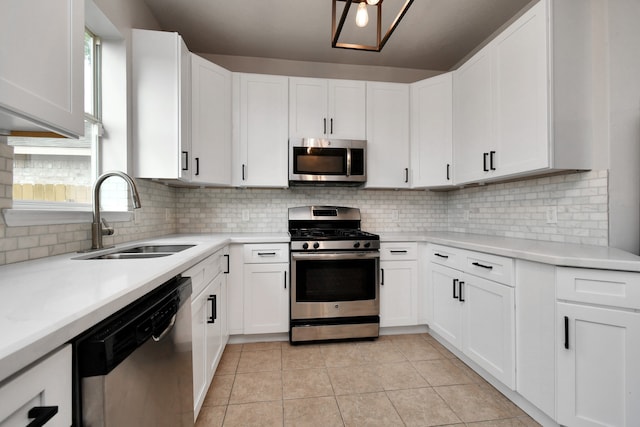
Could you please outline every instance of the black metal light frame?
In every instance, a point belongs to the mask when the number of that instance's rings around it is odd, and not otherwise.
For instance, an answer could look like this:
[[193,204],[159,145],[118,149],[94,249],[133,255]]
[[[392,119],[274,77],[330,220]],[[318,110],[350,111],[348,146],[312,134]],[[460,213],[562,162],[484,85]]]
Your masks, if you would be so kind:
[[[381,37],[382,13],[382,8],[383,0],[380,0],[378,4],[373,7],[377,7],[377,42],[376,46],[351,43],[344,43],[338,41],[352,3],[359,3],[364,0],[332,0],[332,48],[338,48],[360,50],[380,52],[404,16],[414,0],[406,0],[393,22],[383,37]],[[346,2],[341,15],[339,23],[336,26],[337,1]]]

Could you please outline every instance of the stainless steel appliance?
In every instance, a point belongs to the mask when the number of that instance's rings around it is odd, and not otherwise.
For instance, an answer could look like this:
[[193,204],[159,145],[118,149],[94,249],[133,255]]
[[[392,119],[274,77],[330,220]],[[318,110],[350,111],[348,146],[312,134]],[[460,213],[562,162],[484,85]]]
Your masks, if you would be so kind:
[[289,184],[294,185],[343,185],[358,186],[366,182],[366,140],[351,140],[308,138],[291,138],[289,144]]
[[376,338],[379,333],[379,236],[360,230],[361,217],[359,209],[333,206],[308,206],[289,208],[289,232],[291,236],[291,273],[290,342],[297,342],[357,338]]
[[157,289],[106,319],[77,338],[74,343],[74,426],[101,427],[124,427],[193,426],[194,422],[191,316],[191,279],[177,276]]

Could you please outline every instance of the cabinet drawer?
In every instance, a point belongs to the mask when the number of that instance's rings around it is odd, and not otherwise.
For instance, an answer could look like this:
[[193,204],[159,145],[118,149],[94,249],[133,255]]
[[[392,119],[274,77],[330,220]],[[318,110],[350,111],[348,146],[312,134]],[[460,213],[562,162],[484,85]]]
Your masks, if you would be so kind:
[[248,244],[244,245],[244,263],[278,263],[289,262],[289,245],[285,243],[281,243],[279,244]]
[[25,426],[34,419],[29,419],[27,415],[30,409],[35,407],[54,406],[59,410],[46,425],[54,427],[71,425],[72,387],[72,379],[71,344],[66,346],[7,381],[0,386],[0,426]]
[[438,264],[447,266],[458,269],[462,268],[464,253],[464,251],[460,249],[434,244],[429,244],[428,249],[428,259],[432,262]]
[[227,271],[227,258],[225,255],[227,251],[224,248],[217,251],[216,252],[182,273],[182,276],[191,278],[192,282],[193,295],[198,295],[201,290],[212,280],[219,274]]
[[514,286],[514,260],[510,258],[482,253],[467,251],[465,254],[464,264],[463,268],[465,272],[481,277],[487,278],[494,281],[510,286]]
[[380,257],[382,261],[405,260],[417,260],[417,242],[394,242],[392,243],[381,243],[380,253]]
[[557,298],[559,299],[625,308],[640,309],[640,273],[606,270],[600,270],[580,268],[558,267],[556,276],[557,286]]

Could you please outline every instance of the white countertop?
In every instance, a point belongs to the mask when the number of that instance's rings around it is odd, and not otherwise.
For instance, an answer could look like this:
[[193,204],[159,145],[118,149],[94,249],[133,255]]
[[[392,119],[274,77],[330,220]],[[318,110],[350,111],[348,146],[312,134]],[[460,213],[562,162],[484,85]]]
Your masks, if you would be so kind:
[[[138,260],[85,260],[73,259],[87,255],[75,253],[0,266],[0,381],[40,358],[171,278],[189,268],[229,243],[288,243],[288,233],[243,233],[235,234],[179,235],[151,239],[144,242],[175,244],[197,244],[191,248],[167,257]],[[440,232],[420,233],[383,233],[381,237],[383,242],[404,241],[429,242],[555,265],[640,272],[640,257],[614,248],[567,244],[469,234]],[[129,242],[118,247],[124,248],[137,245],[143,242]]]

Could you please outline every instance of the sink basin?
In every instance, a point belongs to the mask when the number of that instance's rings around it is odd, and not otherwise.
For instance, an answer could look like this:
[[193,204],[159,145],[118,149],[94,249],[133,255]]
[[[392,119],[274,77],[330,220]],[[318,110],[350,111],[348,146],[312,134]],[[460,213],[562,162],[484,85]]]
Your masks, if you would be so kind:
[[161,244],[159,245],[143,245],[121,249],[97,255],[80,257],[75,259],[87,260],[120,259],[138,259],[155,258],[169,256],[175,253],[194,247],[196,245],[179,245]]

